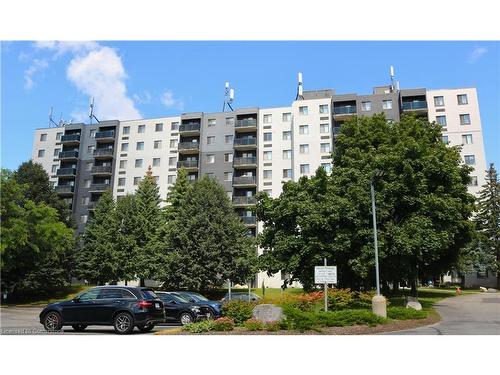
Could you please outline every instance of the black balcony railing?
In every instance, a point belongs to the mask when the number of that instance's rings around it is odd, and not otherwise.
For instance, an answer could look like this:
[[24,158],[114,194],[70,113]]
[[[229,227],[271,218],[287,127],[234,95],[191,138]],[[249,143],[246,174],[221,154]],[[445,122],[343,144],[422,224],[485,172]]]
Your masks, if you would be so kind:
[[199,143],[197,142],[180,142],[178,145],[178,149],[181,150],[199,149]]
[[184,123],[186,124],[181,124],[179,127],[179,131],[180,133],[185,132],[196,132],[200,130],[200,124],[198,123]]
[[233,196],[232,200],[233,204],[240,205],[252,205],[256,203],[256,197],[254,196]]
[[115,136],[115,131],[113,130],[108,130],[110,131],[106,131],[96,132],[95,137],[97,139],[114,138]]
[[335,115],[348,114],[356,114],[357,112],[356,106],[337,106],[339,107],[334,107],[334,113]]
[[98,149],[94,150],[93,155],[95,157],[99,157],[110,156],[112,157],[114,152],[113,149],[109,149],[105,148],[107,149]]
[[233,159],[233,164],[234,166],[249,165],[255,165],[257,162],[257,158],[255,157],[238,157]]
[[94,183],[90,185],[89,191],[104,191],[110,188],[110,184],[108,183]]
[[233,180],[233,185],[252,185],[256,184],[256,176],[241,176],[239,177],[234,177]]
[[236,146],[257,145],[257,141],[256,137],[247,137],[245,138],[235,138],[233,142],[233,145]]
[[257,120],[252,118],[247,118],[249,119],[244,119],[238,120],[236,121],[235,126],[236,128],[243,127],[253,127],[257,126]]
[[91,173],[94,174],[110,174],[111,172],[112,167],[110,166],[93,166],[91,169]]
[[70,185],[59,185],[54,187],[55,191],[55,192],[59,194],[70,193],[74,193],[74,186]]
[[403,110],[410,110],[427,109],[427,102],[425,101],[413,101],[409,102],[403,102],[402,104]]
[[75,176],[76,174],[76,168],[61,168],[57,170],[56,175],[59,176]]
[[58,154],[59,159],[77,159],[79,154],[78,151],[74,150],[70,150],[72,151],[65,151],[59,152],[59,156]]
[[70,142],[79,142],[80,140],[80,134],[70,134],[66,135],[62,135],[61,138],[61,143]]
[[256,223],[256,217],[254,216],[240,216],[241,219],[245,224],[250,225],[255,225]]
[[181,161],[178,161],[177,166],[179,168],[198,168],[198,160],[185,160]]

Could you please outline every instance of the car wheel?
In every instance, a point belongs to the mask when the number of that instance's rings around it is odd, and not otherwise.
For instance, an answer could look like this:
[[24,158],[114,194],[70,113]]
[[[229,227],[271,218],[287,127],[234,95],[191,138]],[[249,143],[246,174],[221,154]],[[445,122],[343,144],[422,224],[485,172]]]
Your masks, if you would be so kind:
[[44,318],[43,323],[45,330],[52,332],[61,330],[63,324],[61,316],[58,312],[52,311],[48,313],[47,313]]
[[138,326],[138,329],[142,332],[148,332],[152,330],[155,326],[155,324],[149,323],[151,324],[147,324],[142,326]]
[[180,322],[182,325],[186,325],[192,323],[193,323],[194,319],[193,319],[192,315],[186,312],[185,312],[180,315]]
[[116,333],[121,334],[130,334],[133,330],[134,328],[132,316],[129,314],[124,312],[116,315],[114,319],[114,328]]
[[215,315],[214,311],[210,308],[206,315],[206,318],[209,320],[213,320]]
[[73,330],[79,332],[84,331],[87,327],[87,325],[83,325],[79,324],[80,325],[72,325]]

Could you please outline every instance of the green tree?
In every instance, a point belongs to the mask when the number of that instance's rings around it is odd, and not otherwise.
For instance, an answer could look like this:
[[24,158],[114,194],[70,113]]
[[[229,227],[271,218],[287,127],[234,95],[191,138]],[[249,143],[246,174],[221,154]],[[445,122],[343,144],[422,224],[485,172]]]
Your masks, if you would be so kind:
[[186,200],[186,197],[189,190],[192,187],[187,177],[187,172],[184,168],[178,169],[177,177],[175,183],[168,194],[167,200],[168,204],[163,209],[165,220],[166,221],[172,218],[175,218],[176,215],[183,206]]
[[272,273],[283,270],[308,287],[313,286],[313,267],[321,263],[321,258],[325,257],[339,268],[339,285],[357,288],[374,286],[374,257],[371,215],[370,181],[375,170],[382,170],[386,174],[375,181],[379,245],[379,256],[382,284],[386,286],[390,283],[397,287],[399,281],[406,280],[414,287],[417,275],[438,275],[449,270],[456,263],[459,253],[471,240],[472,226],[468,219],[471,215],[474,199],[467,191],[470,167],[462,165],[459,150],[455,147],[448,147],[442,143],[440,126],[420,118],[404,115],[399,123],[388,122],[382,114],[371,117],[354,118],[343,125],[334,147],[332,172],[329,177],[319,170],[315,177],[285,184],[282,195],[276,200],[260,195],[257,206],[257,215],[265,227],[260,239],[264,252],[262,259],[264,265]]
[[235,212],[231,202],[221,185],[214,179],[204,176],[193,184],[185,193],[185,198],[182,205],[178,209],[176,216],[171,218],[166,224],[167,228],[165,236],[159,244],[165,256],[161,277],[166,286],[174,288],[187,288],[199,290],[220,286],[228,279],[234,282],[245,282],[255,273],[256,249],[253,240],[247,236],[247,229]]
[[115,204],[111,191],[107,190],[101,196],[95,208],[93,216],[85,227],[85,231],[83,237],[83,246],[78,255],[78,277],[89,281],[98,285],[118,280],[120,275],[117,246],[117,239],[118,225],[116,221]]

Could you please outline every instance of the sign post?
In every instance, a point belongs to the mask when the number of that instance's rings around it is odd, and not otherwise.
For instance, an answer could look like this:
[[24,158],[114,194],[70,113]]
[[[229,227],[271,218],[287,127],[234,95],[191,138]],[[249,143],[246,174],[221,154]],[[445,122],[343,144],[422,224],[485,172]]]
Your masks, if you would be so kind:
[[328,308],[328,298],[327,294],[328,290],[328,284],[337,284],[337,266],[327,266],[327,261],[325,257],[324,262],[324,266],[315,266],[315,284],[324,284],[324,303],[325,305],[324,308],[326,312]]

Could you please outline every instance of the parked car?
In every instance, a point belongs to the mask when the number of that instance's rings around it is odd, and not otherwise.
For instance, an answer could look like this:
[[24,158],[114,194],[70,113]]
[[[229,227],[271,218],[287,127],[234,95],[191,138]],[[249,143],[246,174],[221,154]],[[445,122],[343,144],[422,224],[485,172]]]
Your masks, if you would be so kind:
[[183,325],[195,322],[199,320],[208,318],[211,313],[210,307],[206,305],[201,305],[197,303],[193,303],[172,292],[167,292],[157,291],[156,293],[164,304],[166,322],[179,323]]
[[209,318],[215,318],[213,319],[219,318],[222,314],[222,310],[221,312],[222,305],[220,301],[209,300],[209,299],[199,293],[186,291],[178,291],[174,292],[171,292],[193,303],[197,303],[201,305],[206,305],[210,307],[212,316],[209,316]]
[[151,331],[159,323],[165,321],[164,304],[151,289],[142,287],[114,286],[92,287],[71,300],[52,303],[46,306],[39,315],[40,322],[47,331],[58,331],[64,326],[72,326],[75,331],[82,331],[90,325],[113,326],[117,334],[130,334],[136,326],[142,332]]
[[[231,293],[231,300],[239,300],[249,302],[257,301],[261,298],[260,297],[254,293],[242,292],[235,292]],[[221,302],[225,302],[229,301],[229,293],[225,293],[227,294],[222,298]]]

